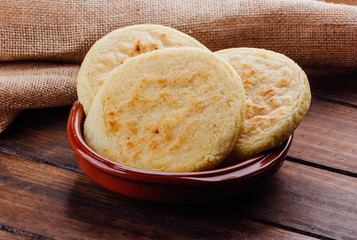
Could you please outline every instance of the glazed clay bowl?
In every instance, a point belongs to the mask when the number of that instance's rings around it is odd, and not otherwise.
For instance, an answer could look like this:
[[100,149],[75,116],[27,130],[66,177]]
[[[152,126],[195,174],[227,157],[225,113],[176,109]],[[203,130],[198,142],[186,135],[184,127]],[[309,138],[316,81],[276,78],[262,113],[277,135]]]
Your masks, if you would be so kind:
[[291,144],[293,136],[292,135],[283,143],[278,147],[265,152],[255,157],[231,166],[218,166],[216,169],[207,171],[183,173],[154,171],[139,169],[122,165],[107,159],[99,155],[90,148],[85,142],[82,135],[82,129],[85,116],[82,105],[77,100],[73,106],[70,113],[67,126],[67,130],[69,141],[74,151],[78,163],[80,167],[87,176],[95,182],[107,189],[123,195],[135,198],[157,202],[170,203],[197,203],[213,201],[244,193],[260,185],[277,172],[282,165]]

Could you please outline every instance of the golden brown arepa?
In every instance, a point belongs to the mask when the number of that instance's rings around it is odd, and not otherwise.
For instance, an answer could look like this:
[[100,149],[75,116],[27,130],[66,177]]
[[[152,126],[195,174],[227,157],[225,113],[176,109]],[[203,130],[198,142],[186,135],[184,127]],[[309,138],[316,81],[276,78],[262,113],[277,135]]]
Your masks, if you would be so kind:
[[245,101],[244,90],[239,76],[229,63],[209,51],[196,48],[187,48],[183,47],[162,49],[127,59],[123,64],[116,68],[102,86],[95,98],[84,123],[84,137],[89,146],[101,155],[111,160],[125,165],[143,169],[162,171],[180,172],[197,171],[211,169],[218,165],[232,150],[244,121],[245,107]]
[[159,25],[135,25],[122,28],[112,31],[97,41],[88,52],[83,61],[78,76],[77,92],[79,100],[83,106],[86,114],[87,114],[94,98],[102,84],[106,80],[113,69],[123,63],[128,58],[136,56],[140,54],[160,49],[171,47],[195,47],[204,49],[208,49],[193,38],[177,30]]
[[250,48],[236,48],[217,51],[215,54],[222,57],[229,62],[241,77],[246,96],[246,117],[244,127],[230,156],[231,159],[238,160],[243,160],[253,156],[266,150],[277,146],[288,138],[298,126],[309,107],[311,98],[309,83],[306,75],[302,69],[291,59],[281,54],[269,50]]

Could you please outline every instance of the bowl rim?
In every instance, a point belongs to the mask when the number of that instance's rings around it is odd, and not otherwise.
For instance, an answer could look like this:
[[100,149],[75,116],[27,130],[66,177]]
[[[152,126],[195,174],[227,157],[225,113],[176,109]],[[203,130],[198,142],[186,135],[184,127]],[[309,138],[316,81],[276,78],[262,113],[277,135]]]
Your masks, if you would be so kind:
[[281,163],[285,158],[292,142],[293,134],[284,142],[277,147],[249,159],[233,165],[221,168],[210,170],[194,172],[167,172],[141,169],[128,166],[112,161],[99,155],[86,144],[82,134],[82,126],[85,118],[83,108],[79,100],[76,100],[71,109],[67,124],[67,133],[70,144],[76,154],[77,162],[78,158],[86,160],[92,166],[101,171],[114,176],[130,180],[154,183],[177,184],[207,184],[228,182],[242,178],[252,177],[260,173],[272,168],[276,165]]

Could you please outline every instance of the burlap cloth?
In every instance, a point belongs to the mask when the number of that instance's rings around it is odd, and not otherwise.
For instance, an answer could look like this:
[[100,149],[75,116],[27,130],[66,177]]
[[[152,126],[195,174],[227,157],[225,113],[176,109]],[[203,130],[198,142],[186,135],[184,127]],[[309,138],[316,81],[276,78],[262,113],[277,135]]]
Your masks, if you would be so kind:
[[258,47],[278,51],[290,57],[303,67],[316,67],[353,68],[357,67],[357,8],[355,0],[334,0],[327,1],[347,4],[334,4],[321,1],[305,0],[184,0],[151,1],[147,0],[123,0],[119,1],[101,0],[66,0],[62,1],[52,0],[1,0],[0,5],[0,133],[23,109],[67,105],[74,103],[76,97],[76,77],[81,61],[90,47],[95,41],[114,29],[133,24],[148,23],[160,24],[173,27],[194,37],[213,51],[233,47]]

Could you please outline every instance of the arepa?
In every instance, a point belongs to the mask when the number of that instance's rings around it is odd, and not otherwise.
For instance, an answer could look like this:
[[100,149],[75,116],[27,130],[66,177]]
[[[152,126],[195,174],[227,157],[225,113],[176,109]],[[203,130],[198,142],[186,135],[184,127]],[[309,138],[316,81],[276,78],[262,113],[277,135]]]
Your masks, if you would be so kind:
[[144,24],[142,25],[135,25],[122,28],[112,31],[97,41],[90,49],[86,55],[81,65],[78,75],[77,92],[79,100],[83,106],[85,113],[87,114],[94,98],[99,89],[114,68],[121,64],[128,58],[136,56],[140,54],[160,49],[171,47],[195,47],[204,49],[208,49],[193,38],[177,30],[167,27],[159,25],[150,25]]
[[243,129],[231,154],[229,159],[243,160],[253,156],[266,150],[277,146],[289,137],[297,127],[303,118],[309,107],[311,98],[309,83],[306,75],[302,69],[291,59],[281,54],[269,50],[250,48],[235,48],[215,52],[217,55],[222,57],[229,62],[241,77],[246,96],[246,119]]
[[84,137],[89,146],[95,151],[108,159],[125,165],[143,169],[174,172],[184,172],[206,170],[214,168],[229,154],[235,143],[244,120],[245,108],[244,91],[240,78],[231,65],[221,58],[209,51],[196,48],[187,48],[183,47],[162,49],[127,59],[124,63],[112,71],[111,75],[104,83],[94,100],[84,123]]

